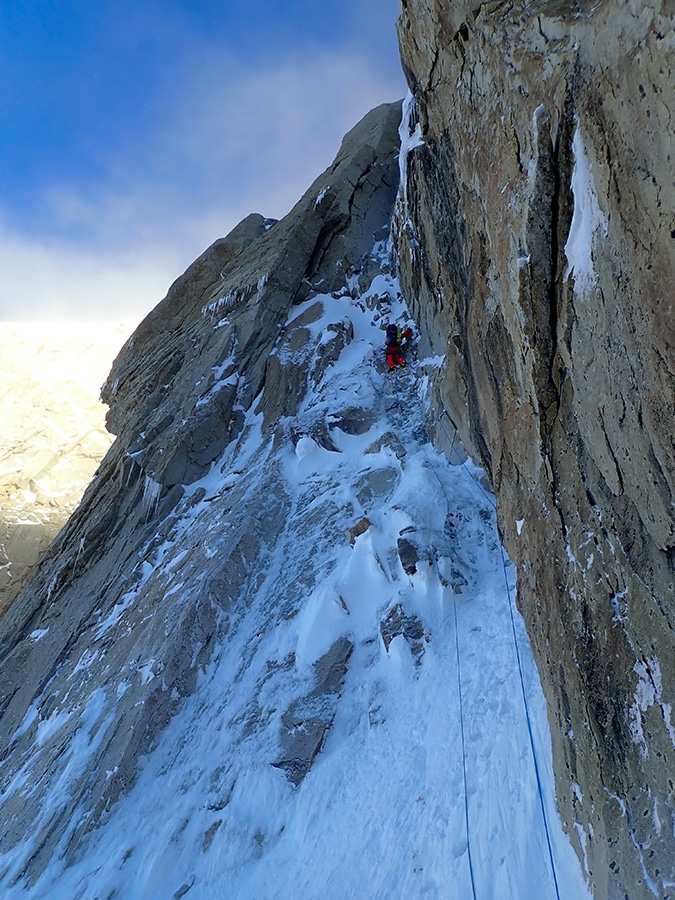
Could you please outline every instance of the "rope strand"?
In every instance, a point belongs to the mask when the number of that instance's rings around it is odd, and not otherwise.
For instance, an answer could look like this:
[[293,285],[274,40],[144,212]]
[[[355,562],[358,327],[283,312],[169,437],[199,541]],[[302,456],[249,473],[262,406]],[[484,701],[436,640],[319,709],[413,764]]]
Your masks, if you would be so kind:
[[[517,636],[512,596],[508,580],[508,575],[504,551],[500,541],[500,552],[509,608],[515,651],[527,726],[536,779],[539,798],[556,896],[557,900],[561,900],[548,820],[546,813],[541,779],[535,745],[530,713],[525,688],[521,656]],[[447,416],[453,424],[455,431],[451,444],[451,452],[454,451],[462,466],[496,511],[496,503],[487,494],[483,488],[468,468],[455,447],[455,441],[459,430],[445,409],[440,417],[431,421],[438,421],[449,441],[449,435],[442,422],[443,415]]]
[[[453,593],[453,607],[455,636],[456,664],[458,683],[459,715],[460,723],[463,782],[465,825],[467,844],[467,854],[473,900],[477,900],[473,860],[471,850],[471,838],[468,795],[466,747],[463,708],[463,697],[461,673],[461,659],[460,655],[456,597]],[[427,463],[436,476],[446,499],[448,510],[450,505],[450,500],[444,484],[431,462],[425,446],[421,444]]]
[[[500,551],[512,629],[517,664],[527,727],[534,767],[539,798],[554,886],[557,900],[561,900],[548,820],[545,809],[543,790],[535,746],[531,718],[527,701],[521,657],[517,636],[513,603],[508,577],[505,554],[500,540]],[[467,765],[464,725],[460,651],[458,630],[456,598],[453,594],[453,604],[457,666],[464,791],[465,823],[467,838],[467,851],[471,881],[473,900],[477,900],[471,845],[467,779]],[[459,430],[447,411],[443,410],[440,417],[427,416],[427,421],[439,424],[450,444],[450,453],[455,453],[460,465],[469,476],[493,509],[497,511],[497,504],[475,477],[467,465],[467,459],[463,460],[455,445]],[[450,501],[440,476],[431,462],[423,443],[422,447],[429,466],[437,477],[449,506]],[[444,416],[448,418],[454,427],[454,434],[452,440],[442,421]],[[396,405],[400,407],[400,402],[396,397]]]
[[471,849],[471,838],[470,833],[468,795],[466,758],[462,692],[461,669],[458,630],[456,597],[453,593],[453,602],[457,667],[460,723],[464,790],[465,823],[467,838],[467,851],[473,899],[477,900],[473,863]]
[[508,577],[503,549],[500,545],[505,582],[508,597],[511,622],[524,707],[534,766],[541,809],[553,879],[557,900],[561,900],[549,828],[545,807],[541,780],[535,746],[532,725],[527,701],[522,667],[521,656],[518,643],[512,597],[508,581]]
[[[490,495],[486,491],[467,466],[467,460],[462,460],[458,450],[455,447],[455,443],[458,433],[458,429],[453,421],[455,432],[452,440],[451,447],[451,453],[453,450],[457,457],[460,465],[474,482],[484,497],[492,507],[496,510],[496,503]],[[435,421],[439,423],[447,438],[450,441],[449,435],[442,422],[443,415],[446,415],[452,423],[451,417],[444,411],[440,418],[430,418],[429,421]]]

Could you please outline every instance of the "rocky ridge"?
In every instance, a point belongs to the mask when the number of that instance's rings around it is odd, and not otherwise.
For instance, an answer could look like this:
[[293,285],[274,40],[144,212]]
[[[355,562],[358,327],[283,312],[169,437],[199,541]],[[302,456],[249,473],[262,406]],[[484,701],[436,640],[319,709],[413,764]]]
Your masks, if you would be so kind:
[[[247,447],[253,435],[260,444],[308,441],[334,452],[326,414],[300,413],[308,382],[316,383],[354,339],[353,325],[340,315],[316,336],[311,327],[323,315],[323,305],[307,303],[297,317],[291,311],[319,293],[326,298],[364,291],[379,277],[385,294],[393,288],[385,276],[389,222],[398,186],[397,151],[400,103],[376,108],[346,136],[337,157],[289,214],[278,222],[253,214],[204,253],[171,288],[123,347],[101,392],[110,407],[107,424],[118,436],[74,513],[0,623],[0,757],[8,763],[3,774],[2,878],[35,880],[51,859],[73,861],[84,837],[137,780],[139,760],[154,747],[226,637],[238,599],[256,593],[248,580],[256,559],[265,559],[284,529],[290,501],[277,465],[265,469],[265,454],[257,454],[255,466]],[[307,739],[294,738],[296,708],[288,709],[286,740],[277,761],[293,781],[301,781],[322,743],[350,648],[338,642],[319,665],[320,689],[304,700],[322,708]],[[345,431],[360,434],[371,426],[367,411],[335,401],[332,409]],[[63,799],[47,773],[63,758],[69,789]],[[305,591],[301,577],[279,609],[279,615]],[[72,778],[82,740],[88,748],[85,770]],[[335,523],[315,521],[308,510],[305,526],[332,531]],[[108,713],[101,704],[115,683],[118,698]],[[26,839],[27,828],[31,838],[22,863],[12,849]],[[199,515],[208,523],[209,534],[190,530]],[[255,578],[274,577],[261,567]]]
[[405,0],[398,30],[402,59],[411,92],[403,131],[405,201],[396,226],[402,284],[430,352],[445,358],[445,372],[434,379],[435,404],[484,468],[497,497],[505,544],[518,569],[518,595],[547,695],[561,811],[600,900],[670,898],[675,880],[674,697],[675,453],[672,422],[675,394],[672,285],[675,281],[675,184],[672,159],[674,95],[675,23],[670,4],[558,1],[425,4]]

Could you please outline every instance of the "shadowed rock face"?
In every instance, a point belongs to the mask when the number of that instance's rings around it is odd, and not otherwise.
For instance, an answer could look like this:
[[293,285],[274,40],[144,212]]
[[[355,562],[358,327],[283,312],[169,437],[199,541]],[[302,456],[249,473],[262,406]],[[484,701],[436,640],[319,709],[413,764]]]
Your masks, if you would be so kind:
[[[174,285],[121,351],[103,390],[110,429],[118,435],[80,505],[0,623],[0,759],[10,763],[3,769],[3,788],[31,779],[25,791],[9,787],[3,805],[2,853],[30,835],[30,858],[21,874],[30,884],[56,851],[68,865],[84,835],[100,821],[137,778],[138,759],[151,750],[230,630],[230,616],[246,617],[242,596],[255,596],[262,574],[290,511],[278,465],[253,464],[249,479],[235,467],[224,487],[205,502],[206,488],[188,489],[218,462],[218,477],[237,451],[247,466],[246,443],[253,433],[259,449],[280,441],[311,380],[317,381],[353,336],[340,320],[328,326],[328,338],[309,330],[323,308],[312,304],[287,327],[291,307],[318,292],[348,291],[347,276],[369,280],[381,266],[369,256],[375,241],[386,239],[398,183],[396,152],[401,103],[378,107],[346,136],[336,160],[285,218],[277,222],[253,214],[204,253]],[[314,759],[329,723],[351,648],[339,645],[316,665],[316,683],[303,698],[322,708],[310,720],[317,740],[292,741],[299,707],[288,711],[284,762],[300,780]],[[69,782],[58,817],[45,813],[50,775],[61,764]],[[178,547],[203,500],[211,527],[168,562],[168,547]],[[293,596],[277,596],[270,616],[290,616],[309,585],[298,576]],[[299,528],[315,529],[318,542],[337,530],[334,522],[313,522],[311,509],[293,511]],[[363,410],[335,407],[338,427],[367,430]],[[325,420],[303,433],[321,432],[330,440]],[[252,644],[242,654],[256,653]]]
[[404,0],[399,35],[404,69],[416,101],[406,136],[419,120],[424,142],[407,157],[407,205],[399,210],[398,239],[402,284],[419,320],[428,351],[446,357],[445,373],[435,381],[438,408],[447,410],[466,445],[483,464],[497,494],[505,543],[519,571],[518,591],[549,705],[561,811],[600,899],[669,897],[673,880],[675,797],[675,729],[670,715],[675,701],[675,540],[673,411],[675,398],[673,287],[675,283],[675,181],[673,177],[674,21],[668,4],[525,2],[422,4]]

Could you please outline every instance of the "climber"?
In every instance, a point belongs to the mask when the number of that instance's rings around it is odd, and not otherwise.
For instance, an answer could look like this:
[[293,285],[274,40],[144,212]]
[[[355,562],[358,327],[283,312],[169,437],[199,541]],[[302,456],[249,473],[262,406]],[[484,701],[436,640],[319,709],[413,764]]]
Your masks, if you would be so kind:
[[408,327],[403,330],[391,322],[386,328],[385,339],[385,344],[388,370],[393,371],[397,368],[402,368],[406,366],[406,361],[401,350],[408,346],[412,333],[412,329]]

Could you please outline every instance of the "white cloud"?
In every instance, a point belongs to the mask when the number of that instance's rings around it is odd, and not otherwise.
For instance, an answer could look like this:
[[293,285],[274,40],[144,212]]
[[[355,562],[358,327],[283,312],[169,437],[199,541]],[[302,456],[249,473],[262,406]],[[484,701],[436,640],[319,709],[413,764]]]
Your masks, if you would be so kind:
[[173,260],[155,249],[142,248],[135,252],[116,252],[70,244],[48,243],[14,235],[0,229],[0,269],[3,273],[0,295],[0,320],[15,321],[52,321],[64,319],[91,320],[140,320],[164,294],[174,276]]
[[143,140],[128,143],[124,152],[107,161],[107,176],[101,185],[54,185],[44,197],[44,221],[49,222],[50,234],[26,236],[0,224],[0,265],[4,274],[0,294],[0,317],[10,319],[69,317],[104,318],[141,317],[164,296],[171,281],[211,242],[226,233],[250,211],[281,218],[337,153],[342,136],[373,106],[403,96],[403,79],[389,73],[363,50],[289,57],[267,69],[249,70],[227,54],[203,58],[177,96],[171,97],[163,124]]

